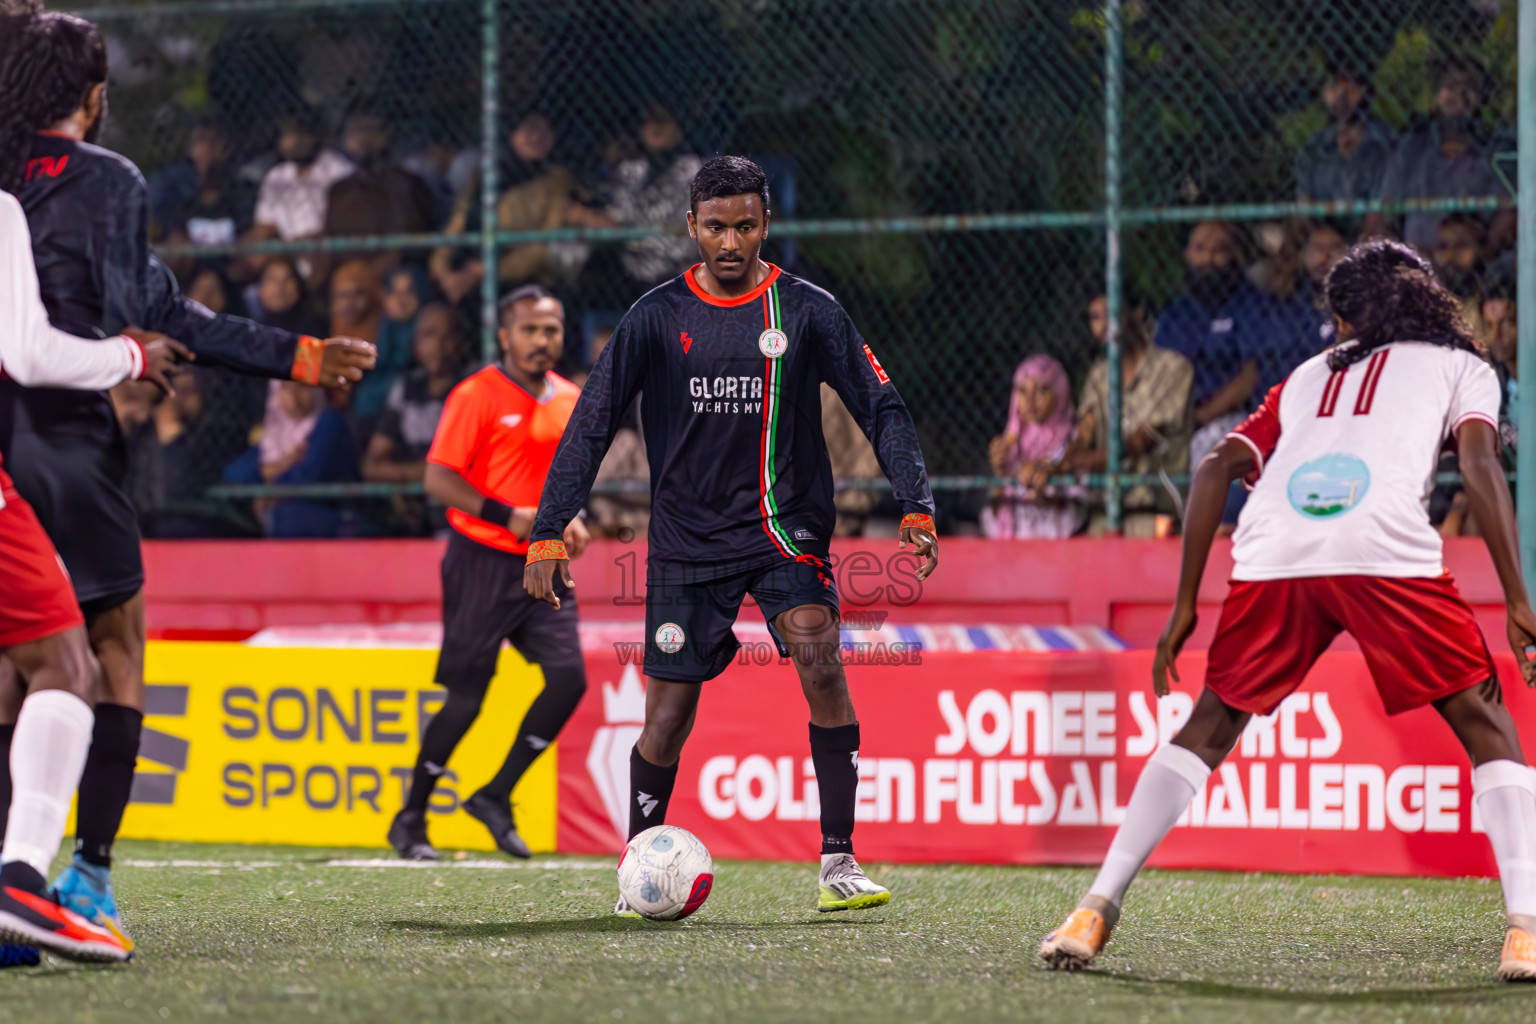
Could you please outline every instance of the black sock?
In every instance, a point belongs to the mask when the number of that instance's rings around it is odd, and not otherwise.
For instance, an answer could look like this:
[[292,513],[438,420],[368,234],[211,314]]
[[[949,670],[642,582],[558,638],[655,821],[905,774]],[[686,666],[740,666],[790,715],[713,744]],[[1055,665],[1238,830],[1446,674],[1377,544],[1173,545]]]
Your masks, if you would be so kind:
[[95,706],[93,737],[79,786],[75,853],[89,863],[107,868],[111,863],[111,851],[131,796],[134,771],[142,730],[143,714],[139,710],[119,704],[99,703]]
[[411,789],[404,808],[424,813],[438,778],[446,772],[446,766],[457,746],[475,721],[484,699],[484,690],[470,692],[450,690],[443,705],[432,718],[424,733],[413,773]]
[[0,842],[3,842],[11,797],[11,782],[9,760],[11,743],[15,728],[14,724],[0,725]]
[[544,687],[526,713],[505,762],[491,781],[481,788],[480,792],[502,801],[508,801],[516,784],[532,764],[555,739],[576,709],[586,689],[584,666],[579,661],[564,665],[543,665]]
[[856,793],[858,780],[857,755],[860,743],[859,724],[828,728],[809,725],[811,751],[820,794],[820,819],[823,837],[821,854],[853,853],[851,838],[854,826]]
[[629,839],[647,829],[664,823],[668,806],[678,772],[678,764],[664,767],[653,764],[642,756],[637,745],[632,751],[630,761],[630,780],[631,798],[629,806]]

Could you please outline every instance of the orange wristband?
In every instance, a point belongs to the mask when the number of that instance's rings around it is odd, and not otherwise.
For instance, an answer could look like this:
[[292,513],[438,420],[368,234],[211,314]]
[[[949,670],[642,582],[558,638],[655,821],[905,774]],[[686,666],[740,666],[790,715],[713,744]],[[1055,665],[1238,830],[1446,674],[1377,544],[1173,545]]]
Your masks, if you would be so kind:
[[917,513],[912,513],[904,516],[900,524],[900,529],[913,528],[923,530],[936,537],[935,521],[932,515]]
[[319,385],[325,342],[321,339],[309,336],[300,336],[291,371],[292,380],[313,385]]
[[531,543],[529,547],[526,559],[527,563],[553,559],[568,559],[566,547],[562,540],[544,540]]

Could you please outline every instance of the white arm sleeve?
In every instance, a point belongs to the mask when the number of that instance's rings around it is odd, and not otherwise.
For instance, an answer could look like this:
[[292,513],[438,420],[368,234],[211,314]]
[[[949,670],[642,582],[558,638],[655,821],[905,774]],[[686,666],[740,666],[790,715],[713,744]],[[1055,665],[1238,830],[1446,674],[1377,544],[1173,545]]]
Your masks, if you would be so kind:
[[1471,419],[1483,420],[1497,431],[1501,401],[1499,380],[1493,369],[1475,354],[1458,351],[1455,358],[1459,364],[1453,385],[1450,407],[1448,411],[1449,433],[1453,438],[1461,425]]
[[0,370],[24,386],[61,387],[101,391],[138,376],[143,371],[143,353],[138,343],[121,335],[101,341],[78,338],[51,326],[40,293],[25,214],[15,197],[0,191]]

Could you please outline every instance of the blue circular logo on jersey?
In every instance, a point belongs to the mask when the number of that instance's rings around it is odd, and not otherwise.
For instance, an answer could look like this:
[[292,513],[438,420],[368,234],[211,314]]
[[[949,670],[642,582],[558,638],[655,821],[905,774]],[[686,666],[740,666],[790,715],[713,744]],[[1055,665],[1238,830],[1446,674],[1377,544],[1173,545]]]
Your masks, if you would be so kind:
[[1364,461],[1350,454],[1334,453],[1305,463],[1293,473],[1287,485],[1288,499],[1295,510],[1306,516],[1316,518],[1331,518],[1345,514],[1364,498],[1370,487],[1370,472]]

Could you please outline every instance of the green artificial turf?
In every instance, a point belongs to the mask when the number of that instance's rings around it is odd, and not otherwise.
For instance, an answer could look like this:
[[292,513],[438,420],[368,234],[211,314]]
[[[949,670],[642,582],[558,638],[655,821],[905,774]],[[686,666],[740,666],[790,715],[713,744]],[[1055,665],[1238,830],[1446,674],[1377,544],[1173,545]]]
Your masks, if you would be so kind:
[[83,967],[46,959],[40,968],[0,971],[0,1018],[9,1021],[357,1021],[624,1020],[647,1022],[984,1020],[1121,1021],[1536,1021],[1536,986],[1502,986],[1492,977],[1503,935],[1499,888],[1488,882],[1151,872],[1132,889],[1124,919],[1097,970],[1077,975],[1050,974],[1035,958],[1036,943],[1070,908],[1091,876],[1082,869],[867,865],[896,895],[891,907],[854,914],[817,914],[814,864],[718,862],[713,895],[692,920],[668,925],[610,917],[616,891],[611,861],[552,857],[504,870],[449,865],[424,869],[328,866],[332,858],[380,858],[379,851],[124,842],[118,847],[117,892],[140,954],[126,967]]

